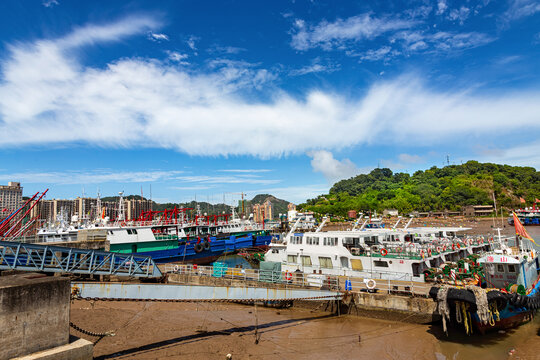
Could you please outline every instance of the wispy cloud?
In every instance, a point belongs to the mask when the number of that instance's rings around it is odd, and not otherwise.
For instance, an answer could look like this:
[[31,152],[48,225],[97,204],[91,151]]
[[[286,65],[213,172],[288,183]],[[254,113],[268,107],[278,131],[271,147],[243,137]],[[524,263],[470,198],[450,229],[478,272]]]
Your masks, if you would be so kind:
[[510,0],[508,9],[503,13],[502,18],[507,21],[511,21],[516,20],[533,15],[538,12],[540,12],[540,2],[537,0]]
[[437,15],[441,15],[445,12],[448,7],[448,6],[445,0],[439,0],[437,3],[437,9],[436,13]]
[[358,41],[364,39],[372,39],[390,31],[412,28],[418,21],[404,19],[385,17],[387,18],[377,18],[368,13],[343,19],[338,19],[333,22],[322,21],[318,24],[313,26],[306,24],[304,20],[297,19],[294,24],[291,46],[297,50],[303,51],[312,48],[320,47],[326,50],[342,46],[345,41]]
[[148,38],[153,41],[159,42],[164,41],[169,41],[169,37],[165,34],[161,33],[155,33],[151,32],[148,34]]
[[190,64],[186,61],[185,60],[189,57],[187,54],[183,54],[175,51],[168,51],[167,49],[166,53],[168,54],[168,58],[172,61],[176,62],[180,64],[185,65]]
[[[9,55],[1,61],[0,100],[0,147],[34,145],[84,143],[105,147],[139,147],[167,148],[193,155],[209,156],[250,155],[265,158],[320,149],[338,149],[348,146],[377,142],[437,144],[465,138],[482,138],[493,135],[508,134],[508,119],[512,119],[513,128],[527,127],[532,131],[540,129],[540,91],[532,89],[496,94],[470,90],[436,90],[423,83],[421,78],[412,75],[376,82],[362,94],[357,96],[313,89],[300,96],[294,96],[278,88],[263,102],[241,94],[267,83],[273,76],[257,66],[222,61],[203,71],[186,71],[167,61],[122,58],[102,68],[87,67],[56,44],[64,39],[56,41],[39,41],[34,43],[11,45]],[[107,31],[93,27],[90,35],[68,35],[67,38],[108,40],[130,32],[114,24],[106,26]],[[458,47],[473,46],[475,36],[463,38],[447,33],[439,33],[439,43],[447,42]],[[121,29],[112,36],[111,28]],[[141,22],[141,28],[145,28],[147,22]],[[86,40],[75,43],[89,44]]]
[[339,70],[339,65],[331,64],[332,63],[325,64],[321,63],[321,58],[315,58],[311,63],[311,64],[298,69],[294,69],[289,71],[289,75],[294,76],[299,76],[308,74],[313,73],[330,73]]
[[0,181],[20,181],[24,183],[59,184],[96,184],[113,182],[114,183],[131,183],[152,182],[160,180],[170,179],[182,173],[182,171],[118,171],[102,169],[104,170],[83,171],[71,170],[59,172],[30,172],[8,173],[0,174]]
[[262,179],[257,177],[235,176],[218,176],[196,175],[189,176],[178,176],[173,179],[178,180],[184,182],[192,183],[213,184],[258,184],[267,185],[276,184],[281,182],[281,180],[275,179]]
[[270,172],[273,170],[269,169],[222,169],[216,171],[222,172],[241,173],[263,173]]
[[465,21],[469,16],[470,12],[470,9],[464,6],[462,6],[458,9],[453,9],[448,13],[447,18],[448,19],[452,21],[456,21],[463,25]]
[[59,2],[56,0],[46,0],[42,1],[43,6],[48,7],[46,8],[57,6],[55,5],[59,5]]
[[226,54],[236,54],[247,51],[247,49],[239,47],[229,46],[223,46],[215,45],[211,47],[208,50],[209,53]]

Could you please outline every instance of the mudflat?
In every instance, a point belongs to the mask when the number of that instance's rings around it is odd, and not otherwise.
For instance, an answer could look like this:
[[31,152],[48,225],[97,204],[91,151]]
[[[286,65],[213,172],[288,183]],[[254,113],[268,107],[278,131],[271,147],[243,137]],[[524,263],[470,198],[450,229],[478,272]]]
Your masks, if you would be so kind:
[[[95,332],[115,331],[116,336],[103,338],[95,345],[94,356],[99,359],[225,359],[227,354],[231,354],[233,359],[433,359],[506,359],[511,358],[540,359],[540,323],[538,319],[503,334],[499,333],[467,336],[457,329],[450,329],[450,337],[443,333],[440,324],[423,325],[389,321],[348,315],[338,317],[328,313],[298,308],[280,309],[221,303],[197,303],[117,302],[76,300],[71,308],[71,321],[82,328]],[[73,334],[94,341],[98,338],[82,335],[72,329]]]

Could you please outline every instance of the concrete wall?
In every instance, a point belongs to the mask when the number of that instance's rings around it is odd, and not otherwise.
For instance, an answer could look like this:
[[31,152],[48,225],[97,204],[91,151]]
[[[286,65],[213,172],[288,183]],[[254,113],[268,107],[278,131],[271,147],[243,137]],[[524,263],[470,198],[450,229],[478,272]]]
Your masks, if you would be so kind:
[[41,274],[29,273],[20,275],[0,276],[0,360],[28,354],[67,344],[69,339],[70,282],[68,278],[56,277],[45,277]]

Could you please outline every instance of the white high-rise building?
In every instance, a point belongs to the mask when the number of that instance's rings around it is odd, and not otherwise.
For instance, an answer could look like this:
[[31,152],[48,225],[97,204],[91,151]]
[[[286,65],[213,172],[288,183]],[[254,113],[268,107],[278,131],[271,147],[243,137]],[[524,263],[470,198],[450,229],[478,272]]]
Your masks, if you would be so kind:
[[22,205],[22,188],[19,182],[9,182],[8,185],[0,185],[0,218],[4,218],[14,211]]

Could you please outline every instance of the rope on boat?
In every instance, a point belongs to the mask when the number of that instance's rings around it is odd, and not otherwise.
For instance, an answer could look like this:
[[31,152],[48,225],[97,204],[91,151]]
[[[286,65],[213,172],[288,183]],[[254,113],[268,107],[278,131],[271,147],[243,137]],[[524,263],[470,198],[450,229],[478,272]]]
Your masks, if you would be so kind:
[[477,286],[467,285],[466,289],[474,293],[477,310],[477,314],[480,321],[485,325],[490,322],[490,314],[491,316],[487,296],[487,292],[483,289]]
[[439,289],[437,293],[437,311],[442,317],[443,325],[443,329],[446,334],[448,334],[446,322],[447,319],[450,320],[450,310],[448,306],[447,299],[447,298],[449,287],[443,285]]

